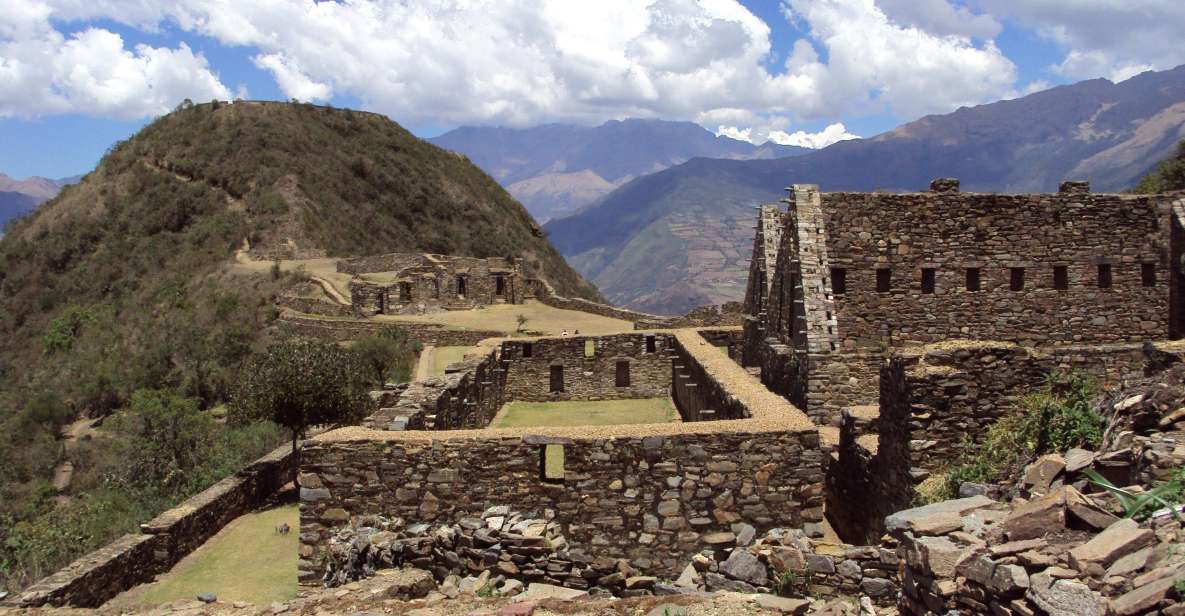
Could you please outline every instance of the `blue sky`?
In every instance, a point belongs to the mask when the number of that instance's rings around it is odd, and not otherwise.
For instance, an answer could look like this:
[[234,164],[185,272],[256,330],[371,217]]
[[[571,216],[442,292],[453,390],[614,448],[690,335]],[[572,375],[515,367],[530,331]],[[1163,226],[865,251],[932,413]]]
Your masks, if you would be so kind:
[[[225,5],[214,0],[90,0],[5,0],[12,5],[0,18],[0,173],[62,177],[90,171],[107,148],[186,98],[300,99],[382,112],[424,137],[466,124],[524,126],[547,122],[598,123],[612,118],[645,117],[696,121],[713,132],[750,140],[822,146],[844,137],[871,136],[918,117],[1095,77],[1121,80],[1144,70],[1169,68],[1185,62],[1185,46],[1173,44],[1185,22],[1185,2],[1134,0],[1121,7],[1106,0],[671,0],[574,3],[563,0],[511,0],[462,2],[446,11],[435,2],[270,0]],[[1140,37],[1113,35],[1141,31]]]

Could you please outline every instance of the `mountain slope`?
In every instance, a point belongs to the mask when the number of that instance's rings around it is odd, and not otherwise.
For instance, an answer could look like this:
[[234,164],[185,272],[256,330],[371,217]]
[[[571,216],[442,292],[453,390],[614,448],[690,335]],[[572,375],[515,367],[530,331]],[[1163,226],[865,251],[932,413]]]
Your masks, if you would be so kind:
[[[770,160],[696,160],[629,182],[574,216],[549,222],[545,228],[555,246],[613,302],[652,312],[679,313],[695,305],[741,298],[751,240],[752,206],[784,197],[784,188],[795,183],[817,183],[825,190],[922,190],[935,177],[959,177],[964,190],[1014,192],[1051,191],[1064,179],[1089,179],[1096,191],[1127,190],[1185,136],[1185,66],[1168,71],[1145,73],[1118,84],[1100,79],[1055,88],[1020,98],[923,118],[871,139],[844,141],[808,155]],[[692,250],[674,250],[683,244]]]
[[66,178],[55,180],[39,177],[31,177],[24,180],[16,180],[0,172],[0,232],[8,221],[30,212],[43,202],[56,196],[63,186],[79,182],[81,176]]
[[749,143],[715,135],[694,123],[632,119],[610,122],[594,127],[553,124],[526,129],[462,127],[428,140],[437,145],[464,154],[501,183],[541,221],[570,213],[594,201],[630,179],[667,168],[695,157],[748,159],[798,155],[810,151],[804,148],[771,144],[759,147]]

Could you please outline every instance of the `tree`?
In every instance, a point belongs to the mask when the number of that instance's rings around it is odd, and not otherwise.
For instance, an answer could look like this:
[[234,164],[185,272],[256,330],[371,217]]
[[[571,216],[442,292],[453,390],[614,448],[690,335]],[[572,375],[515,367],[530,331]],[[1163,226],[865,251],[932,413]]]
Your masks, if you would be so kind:
[[1185,190],[1185,141],[1181,141],[1178,145],[1174,155],[1161,162],[1138,182],[1133,192],[1143,194],[1150,194],[1181,190]]
[[368,394],[367,380],[357,354],[336,345],[310,340],[297,339],[271,345],[264,352],[249,359],[241,372],[232,396],[228,417],[232,424],[241,425],[260,420],[270,420],[291,430],[293,453],[298,450],[298,440],[310,426],[321,425],[339,426],[357,422],[371,412],[374,404]]
[[395,326],[384,326],[376,335],[358,340],[350,348],[376,378],[379,385],[384,384],[390,374],[398,375],[401,380],[409,376],[414,357],[421,349],[420,343],[408,336],[405,329]]
[[141,486],[176,494],[189,492],[196,478],[192,476],[194,470],[203,464],[215,441],[218,428],[213,418],[200,410],[196,400],[184,398],[166,391],[141,389],[133,393],[129,407],[115,416],[113,423],[115,431],[126,438],[115,441],[122,464],[120,474],[128,485]]
[[525,327],[529,320],[524,314],[520,313],[516,315],[517,331],[521,332],[524,331]]

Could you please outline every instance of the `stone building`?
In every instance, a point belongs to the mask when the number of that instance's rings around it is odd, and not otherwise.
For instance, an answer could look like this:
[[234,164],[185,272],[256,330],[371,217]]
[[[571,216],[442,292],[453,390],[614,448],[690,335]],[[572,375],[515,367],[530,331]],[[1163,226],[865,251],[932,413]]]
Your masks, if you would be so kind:
[[[747,308],[744,362],[762,368],[762,381],[803,408],[817,421],[837,425],[843,407],[875,403],[880,365],[890,351],[956,338],[1010,342],[1032,347],[1127,343],[1167,338],[1183,330],[1180,275],[1171,266],[1180,250],[1175,241],[1182,220],[1163,197],[1090,193],[1084,182],[1065,182],[1056,194],[1007,195],[958,192],[958,180],[936,180],[927,193],[823,193],[810,184],[793,186],[777,249],[769,248],[771,215],[763,210],[755,241],[761,256],[775,255],[776,265],[761,270],[755,257],[754,276],[772,276],[766,285],[751,285]],[[754,289],[768,291],[759,298]]]
[[500,303],[518,304],[524,302],[525,282],[518,259],[459,257],[430,254],[393,253],[338,261],[338,272],[351,274],[350,293],[355,310],[365,316],[380,314],[417,314],[437,310],[463,310]]

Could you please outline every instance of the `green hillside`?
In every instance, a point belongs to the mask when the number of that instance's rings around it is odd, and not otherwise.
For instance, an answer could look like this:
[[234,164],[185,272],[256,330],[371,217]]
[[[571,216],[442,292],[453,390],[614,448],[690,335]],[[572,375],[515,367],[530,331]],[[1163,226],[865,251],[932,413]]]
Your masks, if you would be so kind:
[[1151,194],[1185,190],[1185,141],[1181,141],[1177,146],[1175,153],[1158,164],[1136,184],[1132,191],[1141,194]]
[[[96,170],[24,219],[13,222],[0,242],[0,547],[0,586],[18,586],[119,533],[284,438],[265,427],[241,433],[190,416],[225,403],[241,362],[264,343],[276,314],[274,295],[299,281],[296,274],[246,274],[229,266],[246,237],[255,246],[293,245],[338,256],[404,251],[425,251],[474,256],[520,256],[562,293],[596,299],[596,290],[581,279],[548,243],[522,206],[468,160],[419,140],[389,119],[378,115],[297,104],[224,103],[183,106],[110,149]],[[145,417],[162,407],[166,416],[186,418],[187,444],[199,443],[205,453],[197,469],[185,470],[185,481],[164,486],[135,477],[118,477],[119,459],[98,444],[109,438],[130,449],[138,439],[154,439]],[[132,420],[109,422],[88,441],[64,451],[75,463],[75,480],[60,496],[50,483],[64,450],[59,430],[77,416],[104,416],[138,401]]]

